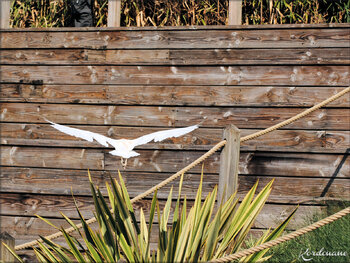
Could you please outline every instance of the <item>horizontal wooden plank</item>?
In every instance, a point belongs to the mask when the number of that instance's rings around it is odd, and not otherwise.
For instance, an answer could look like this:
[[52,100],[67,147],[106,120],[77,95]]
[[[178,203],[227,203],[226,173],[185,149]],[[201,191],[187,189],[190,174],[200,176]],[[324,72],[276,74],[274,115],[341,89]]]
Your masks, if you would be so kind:
[[281,65],[296,64],[300,65],[319,64],[349,64],[350,60],[348,56],[349,52],[349,48],[329,48],[285,49],[270,49],[229,49],[223,50],[219,49],[209,50],[169,50],[169,60],[171,64],[176,65],[237,65]]
[[[293,107],[307,107],[312,106],[344,89],[346,87],[333,87],[329,86],[325,87],[267,86],[195,86],[160,86],[130,85],[125,86],[115,85],[57,85],[35,84],[2,84],[0,91],[0,102],[29,102],[52,103],[81,103],[86,104],[90,103],[94,104],[145,105],[188,106],[217,106],[282,107],[290,106]],[[350,101],[349,96],[343,96],[325,107],[349,107]]]
[[[239,175],[239,182],[238,195],[243,196],[254,184],[259,179],[259,183],[258,192],[270,181],[274,178],[273,189],[270,196],[269,201],[281,203],[298,204],[300,202],[314,204],[318,199],[322,201],[321,194],[327,198],[350,199],[350,180],[343,177],[339,174],[335,179],[326,178],[282,177],[257,176],[253,175]],[[91,195],[87,171],[81,170],[56,169],[34,168],[6,167],[2,167],[0,180],[2,192],[21,193],[32,193],[66,195],[70,195],[71,186],[73,191],[74,195]],[[134,197],[150,188],[168,178],[171,174],[165,173],[130,172],[126,170],[121,172],[126,184],[130,196]],[[186,195],[189,200],[195,198],[200,178],[200,174],[189,173],[185,175],[182,190],[182,196]],[[114,171],[90,171],[93,181],[99,188],[103,194],[107,194],[105,182],[109,182],[110,176],[117,179],[117,173]],[[218,174],[205,174],[203,180],[203,195],[207,195],[218,183]],[[177,189],[179,180],[176,181],[158,190],[158,197],[166,199],[171,187]]]
[[[273,108],[246,108],[226,107],[222,108],[212,107],[181,107],[117,106],[100,105],[48,104],[20,103],[1,103],[0,108],[1,113],[0,121],[4,122],[25,123],[45,123],[44,118],[62,124],[74,124],[105,125],[138,126],[169,127],[182,127],[200,123],[202,128],[207,127],[223,128],[230,124],[234,124],[240,129],[264,129],[290,118],[303,111],[302,109],[294,108],[280,108],[277,110]],[[350,108],[342,109],[325,108],[316,111],[297,121],[285,127],[291,129],[310,129],[314,130],[318,129],[333,130],[348,130],[350,121]],[[131,135],[127,137],[135,137]]]
[[[62,218],[60,211],[70,218],[75,219],[79,218],[76,211],[72,197],[60,196],[51,196],[8,194],[0,194],[0,202],[2,209],[1,214],[9,216],[11,215],[15,217],[19,215],[32,217],[36,214],[45,217],[53,217]],[[257,218],[253,227],[256,228],[261,228],[276,227],[282,220],[292,212],[296,205],[285,205],[265,204],[265,205],[261,213]],[[305,206],[301,205],[289,226],[290,228],[294,228],[302,223],[305,218],[301,216],[306,215],[313,211],[321,211],[323,206]],[[92,197],[76,197],[79,209],[85,218],[92,218],[94,209]],[[151,204],[151,200],[143,200],[134,204],[134,207],[136,218],[139,218],[139,210],[142,208],[145,213],[146,218],[149,218],[149,211]],[[170,222],[172,221],[172,214],[174,210],[176,201],[173,201],[171,207],[171,214],[169,218]],[[160,210],[162,211],[165,204],[165,200],[159,200]],[[194,201],[188,201],[187,206],[188,210],[193,205]],[[156,216],[154,222],[158,222],[158,217]],[[41,219],[32,219],[36,221]]]
[[348,28],[290,28],[286,29],[272,28],[267,28],[263,30],[237,29],[209,30],[176,30],[115,30],[111,31],[103,30],[92,31],[86,30],[77,30],[74,32],[54,30],[38,30],[26,31],[6,30],[2,31],[1,38],[2,48],[81,48],[81,47],[102,49],[113,49],[178,48],[266,48],[274,47],[279,48],[314,47],[349,47],[349,39]]
[[[23,161],[22,166],[28,166],[28,162],[31,162],[31,166],[38,167],[62,167],[66,166],[75,169],[86,169],[100,167],[97,169],[104,169],[104,153],[100,150],[90,150],[86,151],[83,149],[73,149],[69,148],[65,149],[61,148],[55,149],[44,148],[14,147],[7,148],[2,147],[3,152],[2,159],[2,165],[17,166],[22,164],[18,163]],[[36,160],[33,160],[34,155]],[[69,153],[69,156],[65,155]],[[41,156],[43,154],[46,156]]]
[[[350,143],[350,134],[348,131],[304,130],[277,130],[258,139],[248,141],[241,143],[241,151],[270,151],[301,152],[342,153],[346,151]],[[68,147],[91,148],[101,148],[101,144],[94,142],[92,143],[57,131],[48,124],[33,124],[7,123],[2,125],[0,132],[1,144],[15,146],[45,146]],[[215,128],[208,129],[204,128],[200,128],[191,133],[177,138],[171,138],[158,143],[151,142],[142,146],[143,149],[175,149],[208,150],[218,142],[222,140],[223,129]],[[139,137],[143,135],[161,130],[165,130],[166,128],[133,127],[99,126],[73,125],[73,127],[98,133],[115,139],[128,138],[132,134],[133,137]],[[260,131],[251,129],[241,129],[241,137]]]
[[331,48],[273,49],[268,49],[236,49],[203,49],[195,50],[191,49],[171,50],[166,49],[156,50],[103,50],[81,49],[14,49],[2,50],[0,54],[0,63],[3,65],[82,65],[86,64],[103,65],[107,64],[116,65],[128,65],[132,64],[141,65],[229,65],[282,65],[295,64],[302,65],[317,64],[321,65],[330,64],[350,64],[349,53],[349,48]]
[[343,86],[348,85],[349,73],[349,66],[238,66],[129,66],[37,66],[24,66],[2,65],[0,68],[2,82],[17,83],[65,84],[113,84],[128,85],[132,84],[151,85],[278,85],[321,86]]
[[[107,170],[111,171],[124,170],[120,162],[120,158],[109,154],[108,150],[90,149],[62,148],[1,146],[1,165],[6,166],[31,167],[46,168],[96,170]],[[239,173],[247,175],[281,176],[320,177],[332,177],[334,173],[344,157],[342,154],[303,154],[263,152],[242,152],[240,158]],[[168,173],[176,172],[201,156],[205,152],[199,151],[145,150],[137,150],[140,154],[140,156],[130,159],[126,171],[155,172],[161,172]],[[204,171],[207,173],[218,173],[219,160],[219,151],[207,159],[204,163]],[[341,168],[337,173],[337,177],[349,177],[350,158],[346,158]],[[201,173],[201,166],[197,166],[191,170],[191,172]]]

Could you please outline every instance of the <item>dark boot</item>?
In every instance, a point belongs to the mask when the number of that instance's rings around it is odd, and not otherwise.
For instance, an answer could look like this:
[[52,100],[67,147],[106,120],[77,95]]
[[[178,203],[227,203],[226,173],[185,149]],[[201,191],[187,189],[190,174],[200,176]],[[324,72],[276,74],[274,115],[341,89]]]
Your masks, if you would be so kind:
[[74,20],[74,26],[77,27],[91,27],[93,26],[92,7],[92,0],[71,0],[73,18]]

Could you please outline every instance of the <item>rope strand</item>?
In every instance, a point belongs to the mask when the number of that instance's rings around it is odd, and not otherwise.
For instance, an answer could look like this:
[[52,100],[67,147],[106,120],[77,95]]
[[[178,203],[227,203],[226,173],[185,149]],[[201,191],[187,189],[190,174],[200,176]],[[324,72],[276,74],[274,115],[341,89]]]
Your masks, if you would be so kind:
[[[249,140],[254,139],[263,135],[270,132],[287,125],[295,121],[332,102],[350,91],[350,87],[349,87],[336,94],[316,105],[286,120],[282,122],[263,130],[244,137],[241,137],[240,141],[243,142]],[[178,178],[181,175],[194,167],[216,152],[218,150],[226,144],[225,140],[218,143],[214,146],[207,152],[191,163],[179,171],[160,183],[141,194],[135,197],[131,201],[132,203],[136,202],[140,200]],[[34,246],[43,240],[39,239],[21,245],[15,246],[15,250],[20,250]],[[47,239],[52,240],[57,238],[63,235],[63,232],[58,232],[45,237]],[[94,217],[86,221],[88,225],[96,222],[96,218]],[[75,229],[71,227],[64,230],[68,233],[72,233]],[[76,225],[79,229],[83,227],[81,223]]]
[[308,226],[300,229],[291,233],[278,238],[257,246],[223,257],[209,261],[212,263],[220,263],[232,261],[241,258],[272,247],[295,238],[309,232],[326,225],[350,213],[350,207],[348,207],[330,216]]

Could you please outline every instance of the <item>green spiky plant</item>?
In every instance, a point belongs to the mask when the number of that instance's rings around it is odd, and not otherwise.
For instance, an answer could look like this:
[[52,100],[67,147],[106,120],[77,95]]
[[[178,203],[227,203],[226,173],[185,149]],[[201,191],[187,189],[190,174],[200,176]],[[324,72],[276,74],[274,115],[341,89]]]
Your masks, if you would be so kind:
[[[99,189],[95,187],[89,174],[91,190],[95,208],[95,216],[99,224],[98,232],[93,231],[80,212],[76,204],[77,209],[82,225],[82,231],[66,216],[62,214],[66,220],[76,231],[80,236],[79,240],[69,234],[62,228],[58,228],[46,219],[39,217],[47,223],[61,231],[67,244],[67,248],[43,237],[37,248],[33,248],[37,257],[40,262],[69,262],[73,261],[82,262],[116,262],[123,259],[129,262],[206,262],[240,250],[254,221],[264,205],[271,191],[272,181],[263,188],[260,193],[256,194],[258,181],[246,195],[240,204],[234,193],[226,202],[220,204],[216,212],[214,212],[217,188],[210,192],[202,204],[202,183],[203,173],[194,203],[188,212],[186,197],[180,202],[183,175],[180,181],[177,201],[174,210],[172,223],[169,222],[172,199],[172,188],[169,194],[164,208],[161,214],[156,193],[154,194],[151,205],[148,224],[144,213],[141,208],[139,222],[136,219],[134,210],[122,177],[119,172],[119,181],[111,179],[111,184],[106,183],[109,199],[109,206]],[[296,210],[275,230],[266,232],[256,243],[257,245],[276,238],[280,236]],[[158,243],[157,250],[151,251],[150,239],[156,212],[158,216]],[[241,259],[245,262],[255,262],[264,260],[265,250]],[[18,261],[22,262],[21,258],[11,251]]]
[[[176,1],[156,0],[149,1],[135,0],[122,0],[121,15],[121,26],[178,26],[201,25],[223,25],[227,24],[228,18],[228,12],[229,0],[203,0],[199,1],[191,0],[180,0]],[[321,23],[350,23],[350,5],[349,0],[260,0],[242,0],[242,24],[270,24]],[[72,26],[72,14],[69,0],[12,0],[11,27],[57,27]],[[107,26],[108,6],[108,0],[92,0],[93,4],[94,22],[94,26],[101,27]]]

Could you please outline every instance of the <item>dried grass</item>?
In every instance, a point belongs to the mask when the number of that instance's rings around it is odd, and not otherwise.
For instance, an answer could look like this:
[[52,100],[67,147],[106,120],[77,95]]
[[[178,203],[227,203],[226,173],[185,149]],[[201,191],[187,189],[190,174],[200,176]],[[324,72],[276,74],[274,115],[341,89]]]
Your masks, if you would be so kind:
[[[123,0],[122,5],[121,26],[136,26],[140,27],[149,26],[178,26],[201,25],[223,25],[227,24],[227,20],[228,0],[150,0],[146,1],[138,0],[133,0],[129,1]],[[307,23],[350,23],[350,2],[347,0],[292,0],[242,0],[242,24],[284,24]],[[72,26],[72,17],[68,0],[15,0],[12,5],[11,22],[11,27],[57,27]],[[94,0],[94,25],[98,27],[103,27],[107,26],[108,5],[108,0]]]

